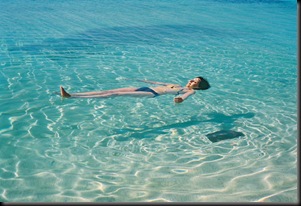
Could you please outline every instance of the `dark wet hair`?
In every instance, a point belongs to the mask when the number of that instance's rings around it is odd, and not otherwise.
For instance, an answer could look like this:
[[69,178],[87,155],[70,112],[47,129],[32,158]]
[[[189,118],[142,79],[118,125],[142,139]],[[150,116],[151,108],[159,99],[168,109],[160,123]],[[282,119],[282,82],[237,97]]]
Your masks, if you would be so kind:
[[201,79],[201,83],[200,81],[199,86],[198,88],[194,88],[194,90],[206,90],[210,88],[211,87],[208,81],[204,78],[200,76],[199,77],[195,77]]

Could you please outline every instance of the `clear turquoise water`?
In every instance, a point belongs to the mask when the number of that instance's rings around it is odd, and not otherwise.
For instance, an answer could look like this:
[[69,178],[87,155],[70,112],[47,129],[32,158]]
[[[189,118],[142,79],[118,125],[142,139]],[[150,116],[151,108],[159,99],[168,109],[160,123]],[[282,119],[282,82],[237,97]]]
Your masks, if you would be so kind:
[[[297,3],[291,0],[283,1],[254,0],[242,1],[193,0],[157,1],[120,0],[116,1],[97,0],[85,1],[22,1],[0,1],[0,201],[5,202],[108,202],[188,201],[193,202],[298,202],[297,187],[297,91],[296,31]],[[57,93],[61,84],[69,91],[76,92],[146,85],[130,79],[140,79],[185,84],[187,80],[200,75],[206,77],[213,86],[208,90],[199,92],[180,105],[174,105],[172,95],[149,99],[122,97],[106,99],[62,99]],[[219,140],[215,142],[209,139],[210,134],[223,131],[227,136],[216,136]],[[244,133],[239,137],[233,136],[234,132]]]

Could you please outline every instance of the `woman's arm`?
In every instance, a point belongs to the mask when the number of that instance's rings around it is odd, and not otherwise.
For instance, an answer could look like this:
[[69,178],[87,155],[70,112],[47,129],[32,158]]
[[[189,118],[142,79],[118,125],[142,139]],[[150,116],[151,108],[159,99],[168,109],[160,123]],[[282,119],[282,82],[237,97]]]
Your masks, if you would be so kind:
[[189,90],[189,91],[180,96],[174,98],[174,101],[177,103],[181,103],[182,102],[189,97],[189,96],[194,94],[196,92],[193,90]]

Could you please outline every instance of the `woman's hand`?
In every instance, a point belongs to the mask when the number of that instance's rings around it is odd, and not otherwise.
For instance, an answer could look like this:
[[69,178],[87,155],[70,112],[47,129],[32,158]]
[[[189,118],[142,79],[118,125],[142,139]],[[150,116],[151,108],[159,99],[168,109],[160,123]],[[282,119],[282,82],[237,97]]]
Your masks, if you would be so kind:
[[184,101],[182,97],[175,97],[174,100],[175,103],[180,103]]

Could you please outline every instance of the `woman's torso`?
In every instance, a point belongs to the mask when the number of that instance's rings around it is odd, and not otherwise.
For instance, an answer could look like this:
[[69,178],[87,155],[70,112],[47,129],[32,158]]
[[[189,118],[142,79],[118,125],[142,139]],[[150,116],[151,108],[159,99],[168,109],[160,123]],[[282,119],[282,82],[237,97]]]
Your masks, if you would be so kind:
[[155,87],[151,87],[151,89],[152,89],[156,92],[161,95],[164,94],[175,94],[175,95],[187,92],[187,88],[183,87],[179,85],[174,84],[170,84],[168,85]]

